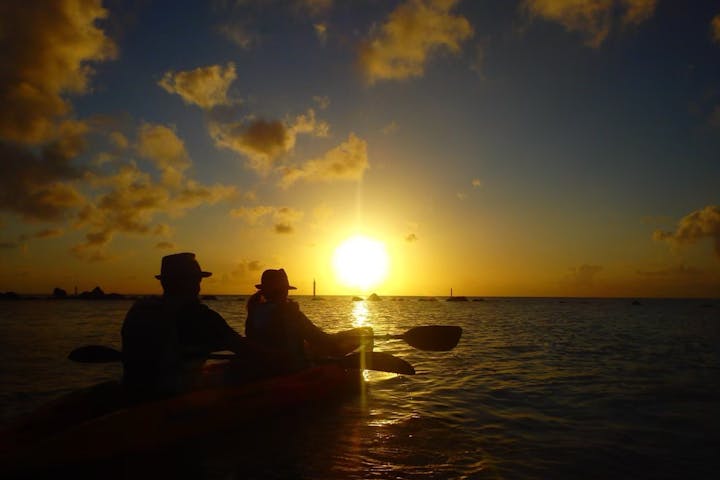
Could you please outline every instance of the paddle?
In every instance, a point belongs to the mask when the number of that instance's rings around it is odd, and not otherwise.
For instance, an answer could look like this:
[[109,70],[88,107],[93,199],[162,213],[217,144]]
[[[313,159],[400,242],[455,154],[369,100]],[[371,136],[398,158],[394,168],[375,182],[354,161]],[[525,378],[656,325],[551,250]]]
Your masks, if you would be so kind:
[[448,351],[453,349],[458,343],[462,334],[462,328],[458,326],[427,325],[429,326],[420,326],[411,328],[402,334],[393,335],[375,336],[375,338],[388,339],[402,339],[411,346],[420,350],[435,351]]
[[[415,374],[414,367],[406,361],[400,358],[384,352],[357,352],[338,358],[323,358],[320,363],[336,363],[345,368],[374,370],[409,375]],[[70,360],[82,363],[105,363],[122,361],[122,352],[110,347],[95,345],[89,345],[74,349],[68,356]],[[238,358],[235,354],[209,354],[208,359],[226,359],[230,360]]]

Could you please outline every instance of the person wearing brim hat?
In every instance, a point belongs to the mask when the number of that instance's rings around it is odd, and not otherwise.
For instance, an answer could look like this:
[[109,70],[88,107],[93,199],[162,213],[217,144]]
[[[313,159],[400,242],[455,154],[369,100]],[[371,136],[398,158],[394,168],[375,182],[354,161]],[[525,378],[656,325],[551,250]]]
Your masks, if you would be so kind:
[[154,277],[161,281],[163,297],[137,300],[127,313],[122,328],[123,362],[124,369],[123,381],[130,389],[147,395],[177,393],[196,387],[200,379],[201,368],[211,352],[229,350],[248,359],[263,359],[263,353],[230,327],[221,315],[200,302],[199,297],[201,279],[211,276],[210,272],[203,271],[193,253],[183,252],[162,257],[160,273]]
[[266,269],[262,274],[260,283],[255,285],[258,291],[249,298],[247,305],[248,314],[245,325],[245,334],[247,338],[256,342],[267,348],[283,351],[288,357],[295,369],[301,369],[309,365],[305,352],[305,343],[339,356],[348,353],[338,350],[334,337],[318,327],[301,311],[298,304],[288,298],[289,291],[297,289],[290,284],[285,269]]

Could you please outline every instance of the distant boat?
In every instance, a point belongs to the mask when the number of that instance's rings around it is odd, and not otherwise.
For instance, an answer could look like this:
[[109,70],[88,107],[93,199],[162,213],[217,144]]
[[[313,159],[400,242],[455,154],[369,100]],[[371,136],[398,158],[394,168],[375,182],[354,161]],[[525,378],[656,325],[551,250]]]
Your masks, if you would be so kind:
[[446,299],[446,301],[453,302],[466,302],[468,301],[467,297],[463,296],[453,296],[453,290],[451,287],[450,292],[450,297]]

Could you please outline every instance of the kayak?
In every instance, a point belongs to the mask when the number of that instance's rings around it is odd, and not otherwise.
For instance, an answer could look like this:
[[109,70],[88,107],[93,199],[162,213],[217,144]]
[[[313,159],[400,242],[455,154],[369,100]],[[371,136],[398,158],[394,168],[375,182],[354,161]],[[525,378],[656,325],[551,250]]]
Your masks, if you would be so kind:
[[[246,384],[206,388],[163,399],[158,399],[135,404],[127,404],[127,395],[120,382],[106,382],[69,395],[41,408],[0,436],[0,474],[25,473],[41,468],[89,462],[106,458],[158,449],[180,441],[238,427],[269,415],[279,414],[360,391],[365,384],[360,370],[344,368],[332,363],[309,368],[294,374],[254,381]],[[217,364],[210,368],[216,374],[224,369],[224,364]]]

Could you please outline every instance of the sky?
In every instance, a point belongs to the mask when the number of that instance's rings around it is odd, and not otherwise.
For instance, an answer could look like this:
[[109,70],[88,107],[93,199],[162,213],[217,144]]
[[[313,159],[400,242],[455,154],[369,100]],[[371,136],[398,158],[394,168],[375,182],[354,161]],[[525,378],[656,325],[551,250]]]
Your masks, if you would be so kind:
[[[203,268],[214,273],[202,283],[204,294],[252,293],[264,269],[284,267],[300,295],[311,294],[314,279],[319,294],[450,295],[482,296],[717,297],[720,290],[720,5],[718,1],[632,0],[263,0],[165,1],[38,0],[0,3],[0,291],[40,294],[59,288],[126,293],[157,293],[161,256],[194,251]],[[333,264],[334,249],[356,234],[381,243],[388,257],[387,274],[380,282],[362,287],[343,285]]]

